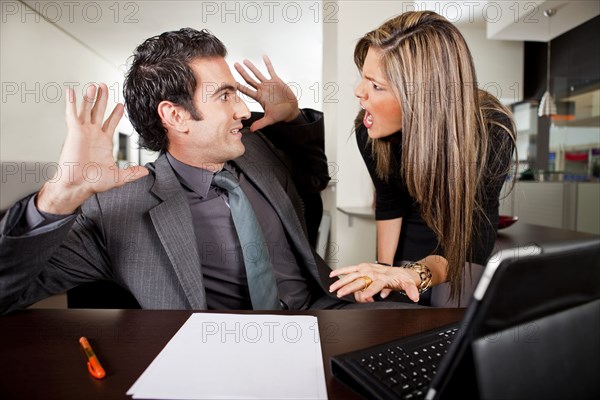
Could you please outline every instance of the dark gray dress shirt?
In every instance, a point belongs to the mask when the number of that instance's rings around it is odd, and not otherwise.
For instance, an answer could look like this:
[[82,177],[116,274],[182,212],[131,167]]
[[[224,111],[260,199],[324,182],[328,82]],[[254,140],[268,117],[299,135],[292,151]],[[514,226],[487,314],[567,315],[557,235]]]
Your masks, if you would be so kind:
[[[167,152],[167,157],[181,184],[190,206],[206,291],[208,309],[252,309],[251,305],[242,251],[227,202],[227,192],[211,184],[214,172],[184,164]],[[307,281],[307,277],[299,266],[290,246],[280,219],[269,202],[255,186],[231,163],[227,163],[224,168],[230,171],[239,179],[241,187],[251,203],[263,231],[265,240],[263,251],[268,251],[275,273],[280,299],[285,309],[306,309],[310,301],[310,293]]]

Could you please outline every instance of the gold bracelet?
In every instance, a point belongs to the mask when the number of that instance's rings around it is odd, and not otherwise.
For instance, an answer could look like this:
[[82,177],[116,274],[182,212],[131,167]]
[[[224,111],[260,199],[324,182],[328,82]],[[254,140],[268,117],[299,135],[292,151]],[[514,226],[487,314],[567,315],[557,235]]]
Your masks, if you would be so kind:
[[[421,263],[417,262],[413,262],[399,266],[402,268],[411,269],[417,272],[421,278],[421,282],[418,288],[419,294],[423,293],[429,289],[432,285],[432,273],[430,269],[425,265]],[[403,290],[401,293],[406,294]]]

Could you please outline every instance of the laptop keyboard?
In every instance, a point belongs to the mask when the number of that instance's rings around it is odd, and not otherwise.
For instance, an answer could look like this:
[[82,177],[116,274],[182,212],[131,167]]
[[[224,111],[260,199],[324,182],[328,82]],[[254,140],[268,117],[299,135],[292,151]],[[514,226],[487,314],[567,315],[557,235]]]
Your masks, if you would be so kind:
[[436,330],[409,339],[405,338],[394,341],[362,351],[346,361],[365,371],[375,379],[390,389],[399,399],[423,399],[430,383],[435,374],[442,357],[446,354],[447,350],[458,330],[457,325],[453,325],[440,330]]

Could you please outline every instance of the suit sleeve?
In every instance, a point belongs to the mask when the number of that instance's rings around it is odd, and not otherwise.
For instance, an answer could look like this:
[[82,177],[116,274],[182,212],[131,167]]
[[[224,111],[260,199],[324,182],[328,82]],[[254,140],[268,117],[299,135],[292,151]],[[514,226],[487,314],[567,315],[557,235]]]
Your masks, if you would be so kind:
[[[27,205],[31,197],[27,197],[10,208],[0,223],[0,314],[26,307],[35,302],[57,293],[61,293],[84,282],[101,279],[109,279],[109,265],[102,246],[102,235],[92,217],[84,211],[51,224],[32,230],[28,229],[26,218]],[[97,200],[93,196],[83,208],[91,210],[96,209]]]
[[[330,179],[327,160],[324,149],[324,134],[323,113],[310,109],[302,109],[305,121],[298,124],[284,123],[279,123],[263,128],[261,131],[277,149],[285,154],[295,184],[300,194],[317,193],[325,189]],[[250,126],[254,120],[261,118],[263,113],[252,113],[252,117],[244,122],[244,126]]]

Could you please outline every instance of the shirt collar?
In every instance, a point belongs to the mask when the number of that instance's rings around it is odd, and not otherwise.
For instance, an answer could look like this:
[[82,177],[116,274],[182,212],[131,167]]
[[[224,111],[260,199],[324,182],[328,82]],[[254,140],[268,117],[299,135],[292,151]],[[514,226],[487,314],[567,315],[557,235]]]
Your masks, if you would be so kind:
[[167,151],[166,155],[169,162],[175,172],[177,177],[182,184],[197,194],[203,199],[206,198],[211,186],[212,181],[214,174],[214,172],[201,168],[188,165],[178,160]]

